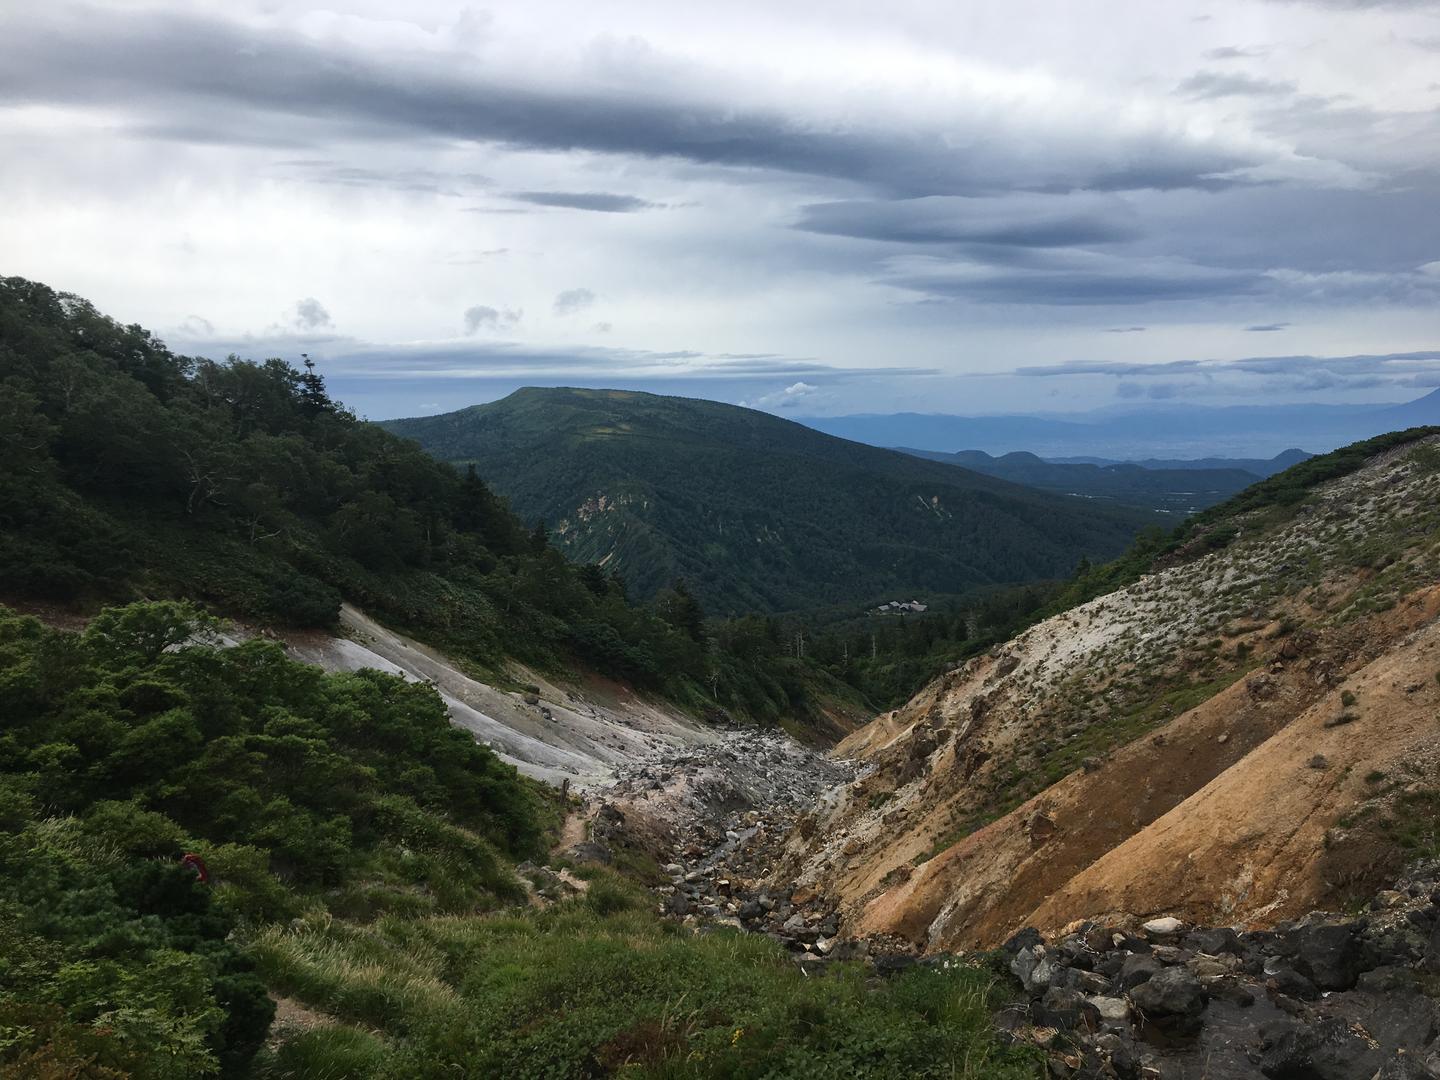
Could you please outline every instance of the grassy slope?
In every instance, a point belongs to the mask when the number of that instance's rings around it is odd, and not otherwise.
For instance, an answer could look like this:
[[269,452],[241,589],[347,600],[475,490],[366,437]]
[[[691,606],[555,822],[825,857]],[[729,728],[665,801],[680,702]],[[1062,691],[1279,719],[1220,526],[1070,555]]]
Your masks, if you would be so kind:
[[959,593],[977,585],[1066,575],[1083,556],[1112,557],[1149,517],[1137,511],[1088,506],[934,462],[838,439],[763,413],[717,403],[626,392],[565,389],[525,389],[497,402],[435,417],[386,422],[388,430],[417,440],[442,460],[477,462],[523,517],[546,519],[566,551],[581,561],[609,560],[641,595],[651,594],[677,577],[685,578],[714,611],[790,610],[916,591]]

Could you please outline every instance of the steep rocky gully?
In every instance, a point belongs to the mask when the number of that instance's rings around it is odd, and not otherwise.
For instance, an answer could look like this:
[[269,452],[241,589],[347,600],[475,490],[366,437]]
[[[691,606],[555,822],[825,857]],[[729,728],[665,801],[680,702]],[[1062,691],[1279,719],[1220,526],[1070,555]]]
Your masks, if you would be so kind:
[[900,709],[874,719],[824,757],[777,735],[729,731],[661,746],[588,791],[585,834],[562,853],[572,859],[627,859],[653,876],[661,910],[702,929],[725,926],[774,935],[817,977],[836,960],[864,960],[879,977],[913,964],[989,963],[1017,998],[995,1018],[1007,1036],[1046,1047],[1053,1076],[1196,1078],[1440,1078],[1440,864],[1417,857],[1436,848],[1440,793],[1440,485],[1432,445],[1387,453],[1293,509],[1240,520],[1235,540],[1185,553],[1135,584],[1040,624],[989,654],[952,668]]

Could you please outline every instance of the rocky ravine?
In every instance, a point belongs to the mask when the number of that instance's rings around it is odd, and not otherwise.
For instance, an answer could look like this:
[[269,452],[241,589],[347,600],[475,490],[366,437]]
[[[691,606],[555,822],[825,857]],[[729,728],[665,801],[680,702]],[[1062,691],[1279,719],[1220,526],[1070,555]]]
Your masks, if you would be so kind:
[[857,777],[800,819],[775,875],[838,908],[850,934],[902,940],[921,952],[994,947],[1028,924],[1052,934],[1076,918],[1176,915],[1198,923],[1262,926],[1374,893],[1401,869],[1395,835],[1414,816],[1440,808],[1440,478],[1429,451],[1401,448],[1324,487],[1286,519],[1243,520],[1241,536],[1222,550],[1198,555],[1030,629],[1009,643],[935,680],[906,705],[851,735],[835,751],[861,764]]
[[657,891],[661,910],[692,925],[723,926],[773,934],[805,957],[827,956],[837,942],[838,917],[814,896],[787,887],[773,879],[784,839],[799,816],[855,776],[849,763],[834,761],[777,732],[738,730],[717,732],[715,742],[683,749],[621,770],[615,783],[588,796],[585,813],[588,823],[587,838],[560,851],[568,858],[609,863],[636,851],[659,868]]

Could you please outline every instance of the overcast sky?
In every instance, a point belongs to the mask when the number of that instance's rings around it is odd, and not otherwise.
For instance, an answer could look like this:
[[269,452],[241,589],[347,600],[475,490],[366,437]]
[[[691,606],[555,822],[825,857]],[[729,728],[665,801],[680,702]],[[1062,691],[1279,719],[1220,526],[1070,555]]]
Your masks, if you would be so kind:
[[748,403],[791,415],[886,411],[1061,411],[1132,402],[1400,401],[1440,386],[1440,4],[1440,0],[781,0],[450,3],[240,0],[84,5],[0,4],[0,269],[78,293],[188,352],[317,358],[338,394],[373,418],[441,411],[493,398],[523,384],[626,386]]

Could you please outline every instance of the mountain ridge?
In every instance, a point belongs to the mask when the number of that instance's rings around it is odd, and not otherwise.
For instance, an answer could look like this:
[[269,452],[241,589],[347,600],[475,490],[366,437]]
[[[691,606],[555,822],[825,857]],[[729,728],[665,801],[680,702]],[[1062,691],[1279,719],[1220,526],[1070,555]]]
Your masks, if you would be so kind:
[[1048,462],[1027,451],[1016,451],[997,457],[975,450],[948,453],[899,447],[908,454],[950,464],[1047,491],[1086,498],[1104,499],[1170,514],[1186,514],[1214,505],[1260,480],[1260,475],[1239,469],[1149,469],[1130,463],[1105,464]]
[[784,611],[838,602],[859,603],[893,590],[959,593],[975,586],[1068,574],[1080,557],[1113,552],[1150,518],[1138,511],[1085,506],[967,470],[829,436],[767,413],[696,399],[578,388],[527,388],[500,400],[437,416],[383,422],[386,430],[415,440],[441,460],[475,464],[523,518],[547,521],[557,542],[573,558],[619,571],[642,597],[683,577],[714,609]]
[[1044,458],[1087,456],[1113,459],[1215,457],[1263,458],[1300,445],[1322,452],[1393,430],[1440,423],[1440,392],[1433,392],[1410,402],[1378,405],[1337,405],[1333,404],[1201,406],[1195,405],[1115,406],[1078,414],[970,416],[934,413],[863,414],[796,418],[818,430],[874,445],[907,447],[948,452],[975,448],[995,455],[1025,449]]

